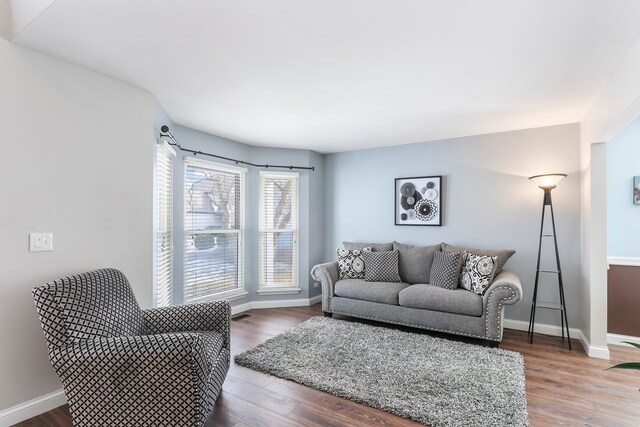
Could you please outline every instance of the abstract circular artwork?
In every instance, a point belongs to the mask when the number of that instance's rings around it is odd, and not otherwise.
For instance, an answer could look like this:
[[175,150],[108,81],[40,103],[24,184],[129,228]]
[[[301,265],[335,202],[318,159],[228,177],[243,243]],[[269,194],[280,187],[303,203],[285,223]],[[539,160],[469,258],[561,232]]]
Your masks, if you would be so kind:
[[423,176],[425,177],[401,178],[395,178],[395,185],[396,204],[395,209],[395,225],[433,225],[438,226],[442,225],[442,210],[441,206],[442,180],[442,176]]
[[417,218],[422,221],[429,221],[433,219],[436,215],[438,211],[437,206],[433,201],[427,199],[423,199],[416,203],[415,210]]
[[411,197],[415,192],[415,188],[414,184],[410,182],[406,182],[401,186],[400,191],[403,197]]

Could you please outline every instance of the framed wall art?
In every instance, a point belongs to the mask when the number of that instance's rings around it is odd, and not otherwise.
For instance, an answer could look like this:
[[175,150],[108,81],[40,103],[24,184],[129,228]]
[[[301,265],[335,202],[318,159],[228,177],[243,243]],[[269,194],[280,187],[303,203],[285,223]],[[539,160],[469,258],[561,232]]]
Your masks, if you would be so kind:
[[634,186],[634,193],[633,198],[634,204],[639,205],[640,205],[640,176],[636,176],[635,175],[633,184]]
[[442,226],[442,204],[441,200],[442,186],[442,176],[425,176],[421,177],[395,178],[395,225],[432,226]]

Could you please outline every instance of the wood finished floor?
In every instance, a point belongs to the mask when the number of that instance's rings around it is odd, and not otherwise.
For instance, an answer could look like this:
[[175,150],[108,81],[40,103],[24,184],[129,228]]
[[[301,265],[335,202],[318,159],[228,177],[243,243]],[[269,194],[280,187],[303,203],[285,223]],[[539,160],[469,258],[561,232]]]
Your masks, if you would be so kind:
[[[526,368],[528,412],[531,426],[640,426],[640,371],[603,370],[616,363],[640,360],[640,352],[629,347],[610,346],[612,360],[606,361],[587,357],[578,341],[573,341],[573,351],[569,351],[559,338],[536,335],[534,345],[528,344],[527,333],[506,329],[501,348],[517,351],[524,356]],[[237,366],[233,362],[207,427],[250,426],[416,426],[420,424],[347,400],[288,381]],[[266,340],[321,312],[319,304],[311,307],[252,310],[248,316],[232,321],[232,356]],[[72,425],[66,405],[19,424],[20,427],[43,426],[59,427]]]

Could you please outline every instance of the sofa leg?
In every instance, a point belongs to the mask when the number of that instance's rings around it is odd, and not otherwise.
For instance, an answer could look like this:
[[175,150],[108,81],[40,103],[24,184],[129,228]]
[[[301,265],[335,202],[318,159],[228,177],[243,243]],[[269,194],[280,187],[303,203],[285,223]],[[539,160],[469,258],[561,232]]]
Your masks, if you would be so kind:
[[332,317],[332,313],[330,312],[323,312],[324,316],[324,317],[328,317],[330,318]]
[[499,348],[500,343],[501,342],[497,341],[488,340],[486,341],[489,347],[494,348]]

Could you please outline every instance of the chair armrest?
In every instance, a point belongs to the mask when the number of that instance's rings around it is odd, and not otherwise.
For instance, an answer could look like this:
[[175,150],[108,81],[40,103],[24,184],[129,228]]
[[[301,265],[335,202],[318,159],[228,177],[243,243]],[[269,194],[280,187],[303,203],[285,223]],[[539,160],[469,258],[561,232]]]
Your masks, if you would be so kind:
[[224,347],[229,349],[230,337],[230,329],[231,307],[229,302],[223,300],[192,304],[179,305],[157,308],[143,310],[143,315],[145,327],[148,334],[159,334],[175,332],[200,331],[216,331],[222,334],[224,338]]
[[[83,408],[88,411],[88,419],[130,419],[135,419],[139,416],[136,401],[149,403],[161,413],[167,406],[175,409],[171,416],[180,419],[195,419],[199,413],[199,401],[205,399],[210,368],[203,338],[198,333],[177,333],[173,334],[110,337],[85,340],[63,347],[59,347],[49,352],[52,365],[62,381],[69,404],[73,408]],[[182,406],[176,407],[176,402],[183,402]]]
[[338,267],[338,261],[332,261],[314,266],[311,271],[311,275],[313,279],[321,282],[322,286],[322,310],[326,312],[332,312],[331,307],[331,299],[334,294],[334,284],[339,280]]

